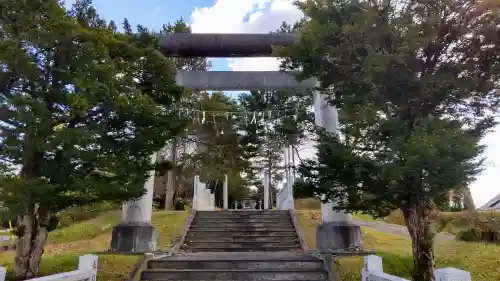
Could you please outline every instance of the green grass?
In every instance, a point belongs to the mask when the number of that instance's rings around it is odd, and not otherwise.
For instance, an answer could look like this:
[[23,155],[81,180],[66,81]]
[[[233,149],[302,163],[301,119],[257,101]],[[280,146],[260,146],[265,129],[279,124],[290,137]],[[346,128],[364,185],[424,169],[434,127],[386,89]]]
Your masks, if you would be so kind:
[[[319,199],[315,198],[303,198],[299,199],[295,199],[295,209],[298,210],[320,210],[321,208],[321,202]],[[369,215],[358,213],[356,214],[352,214],[353,218],[364,221],[375,221],[380,219],[376,219]]]
[[[77,267],[78,257],[87,253],[106,251],[109,247],[110,243],[112,227],[121,221],[121,213],[118,211],[111,211],[99,217],[56,230],[49,234],[49,244],[46,246],[45,251],[40,267],[40,275],[43,276],[63,272],[75,270]],[[154,212],[152,218],[152,223],[158,228],[159,234],[158,245],[161,250],[165,250],[171,247],[175,240],[182,232],[184,228],[188,212]],[[102,281],[119,281],[125,278],[140,257],[127,255],[113,255],[106,254],[99,255],[97,280]],[[9,274],[12,270],[13,252],[2,252],[0,255],[0,265],[7,267]]]
[[[438,241],[436,244],[437,268],[450,267],[454,267],[471,272],[473,280],[490,281],[496,281],[500,275],[500,259],[498,259],[500,252],[500,245],[492,244],[452,241]],[[411,252],[411,244],[409,238],[378,232],[369,228],[362,228],[363,241],[364,247],[375,252],[383,258],[384,272],[405,278],[410,278],[411,273],[413,266]],[[306,241],[310,248],[315,248],[315,236],[316,226],[321,220],[321,215],[319,211],[315,210],[297,210],[298,219]],[[340,259],[340,268],[343,281],[358,281],[361,279],[360,272],[363,265],[362,257],[357,257],[353,258],[344,258]]]

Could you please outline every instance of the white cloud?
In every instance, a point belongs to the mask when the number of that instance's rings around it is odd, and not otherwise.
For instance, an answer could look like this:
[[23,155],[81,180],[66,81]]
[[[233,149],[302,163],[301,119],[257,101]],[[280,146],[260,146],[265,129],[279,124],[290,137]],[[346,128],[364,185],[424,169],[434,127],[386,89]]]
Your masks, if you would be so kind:
[[[304,15],[292,4],[293,0],[218,0],[213,6],[200,8],[196,7],[191,16],[193,33],[264,33],[277,30],[283,21],[293,23],[300,19]],[[479,176],[477,181],[471,185],[471,189],[476,205],[479,206],[487,201],[500,192],[500,184],[497,183],[500,173],[500,137],[500,126],[496,131],[485,138],[483,142],[489,146],[485,154],[488,159],[488,168]],[[235,71],[244,70],[252,71],[267,70],[278,70],[279,61],[274,58],[236,58],[227,60],[230,68]],[[310,144],[300,148],[300,157],[306,157],[313,154],[314,150]]]
[[[196,8],[191,16],[191,27],[194,33],[266,33],[277,30],[283,21],[293,23],[300,19],[304,15],[292,4],[293,0],[218,0],[212,7]],[[234,71],[243,70],[253,71],[266,70],[277,70],[280,62],[274,58],[235,58],[228,60],[229,67]]]
[[499,181],[500,177],[500,126],[498,126],[495,131],[485,137],[482,142],[483,144],[488,145],[484,156],[487,156],[487,168],[478,178],[476,182],[471,185],[471,190],[476,206],[479,207],[500,193],[500,185]]

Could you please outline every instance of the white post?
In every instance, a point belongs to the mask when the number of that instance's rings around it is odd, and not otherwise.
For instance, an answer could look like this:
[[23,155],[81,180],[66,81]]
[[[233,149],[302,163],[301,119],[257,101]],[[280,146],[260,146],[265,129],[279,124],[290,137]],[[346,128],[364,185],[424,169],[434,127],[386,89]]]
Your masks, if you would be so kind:
[[82,271],[87,272],[89,273],[88,278],[89,281],[96,281],[97,270],[98,266],[98,256],[89,254],[89,255],[80,256],[79,259],[78,270]]
[[292,146],[288,144],[287,149],[288,168],[289,172],[288,171],[289,178],[288,191],[291,195],[293,192],[293,188],[294,180],[295,180],[293,176],[292,158],[291,156],[292,150]]
[[292,161],[291,153],[293,153],[293,148],[290,144],[288,147],[288,151],[289,175],[289,180],[287,194],[287,198],[289,209],[293,210],[294,208],[293,188],[294,182],[295,182],[294,173],[294,167],[292,167],[293,162]]
[[[326,132],[334,134],[338,136],[338,116],[337,109],[329,104],[325,95],[321,95],[320,91],[315,91],[314,95],[314,99],[315,121],[316,125],[324,128]],[[351,215],[346,213],[342,211],[334,211],[335,202],[328,202],[326,203],[322,203],[321,207],[322,217],[322,223],[331,222],[342,222],[351,221],[352,219]]]
[[[211,211],[215,211],[215,206],[216,208],[215,201],[215,194],[212,193],[211,192],[209,197],[210,199],[209,203],[210,201],[210,209]],[[210,190],[209,191],[210,193]]]
[[374,255],[364,256],[364,266],[361,271],[362,279],[364,281],[369,281],[370,279],[369,277],[370,273],[383,273],[383,269],[382,258],[378,256]]
[[438,281],[470,281],[472,280],[470,272],[469,272],[454,268],[444,268],[440,269],[436,269],[435,272],[435,280]]
[[229,209],[228,200],[228,176],[226,173],[223,187],[223,208],[224,210],[228,210]]
[[7,270],[6,269],[5,267],[0,267],[0,281],[5,281],[6,275]]
[[269,209],[269,202],[270,184],[270,175],[266,172],[263,173],[264,179],[263,178],[264,191],[263,189],[264,195],[264,209]]
[[202,183],[203,190],[204,194],[203,199],[203,210],[210,210],[210,197],[211,193],[209,189],[206,187],[206,183]]
[[[121,253],[143,253],[156,251],[157,245],[157,230],[155,226],[151,224],[154,186],[155,170],[153,169],[148,172],[148,177],[144,185],[145,193],[143,196],[136,200],[125,202],[122,207],[122,218],[123,222],[115,226],[112,232],[111,247],[111,251]],[[152,165],[156,164],[156,152],[150,158]]]
[[198,210],[199,206],[200,195],[199,188],[200,183],[199,176],[197,175],[194,176],[193,189],[193,209]]
[[197,210],[204,210],[206,209],[207,201],[206,197],[207,197],[205,186],[205,184],[201,182],[200,182],[198,186],[199,190],[198,189],[199,194],[198,195]]
[[[148,178],[144,185],[144,189],[146,189],[146,193],[138,199],[123,203],[122,210],[122,216],[123,222],[128,223],[150,223],[152,214],[153,197],[155,176],[155,170],[148,171]],[[156,163],[156,152],[150,157],[152,165]]]

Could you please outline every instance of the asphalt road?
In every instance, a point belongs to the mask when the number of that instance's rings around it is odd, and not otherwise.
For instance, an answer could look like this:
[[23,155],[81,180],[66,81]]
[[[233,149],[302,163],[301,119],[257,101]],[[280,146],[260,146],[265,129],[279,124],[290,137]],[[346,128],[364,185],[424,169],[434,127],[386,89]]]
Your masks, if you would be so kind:
[[[357,223],[362,226],[371,228],[377,231],[381,232],[395,235],[404,236],[408,238],[410,238],[409,234],[406,227],[398,225],[385,223],[384,222],[370,221],[366,221],[356,220],[356,224]],[[456,238],[452,235],[445,234],[441,233],[438,233],[436,237],[437,240],[444,241],[454,240]]]

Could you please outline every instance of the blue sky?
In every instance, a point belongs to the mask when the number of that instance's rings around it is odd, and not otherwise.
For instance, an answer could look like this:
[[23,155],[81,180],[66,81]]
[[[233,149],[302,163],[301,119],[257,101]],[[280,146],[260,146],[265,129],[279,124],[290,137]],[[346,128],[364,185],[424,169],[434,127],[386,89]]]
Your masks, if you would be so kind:
[[[157,31],[162,25],[182,18],[191,25],[193,32],[198,33],[265,33],[276,30],[283,21],[293,23],[302,17],[302,13],[292,5],[293,0],[143,0],[123,0],[119,1],[105,0],[94,0],[93,3],[99,14],[107,20],[114,20],[119,28],[124,18],[128,18],[129,22],[134,26],[140,24]],[[471,189],[475,203],[479,206],[500,193],[500,186],[498,182],[500,171],[500,126],[494,132],[488,135],[483,141],[488,147],[485,154],[487,158],[487,169],[479,176],[477,181],[471,185]],[[242,58],[238,59],[212,59],[212,70],[276,70],[279,62],[275,59],[269,58]],[[306,147],[300,156],[313,153],[310,147]],[[76,0],[65,0],[68,6]]]
[[[143,25],[152,30],[159,30],[164,25],[175,21],[181,18],[190,23],[192,23],[191,16],[195,8],[211,7],[215,5],[216,0],[186,0],[182,1],[172,0],[123,0],[119,1],[103,0],[93,0],[93,4],[101,17],[108,21],[114,20],[120,30],[124,18],[127,18],[133,27],[139,24]],[[212,70],[230,70],[227,59],[209,59],[212,63]],[[260,10],[257,7],[249,12],[244,21],[248,21],[249,15]],[[68,7],[76,0],[66,0],[65,2]],[[270,5],[267,2],[267,7]]]

